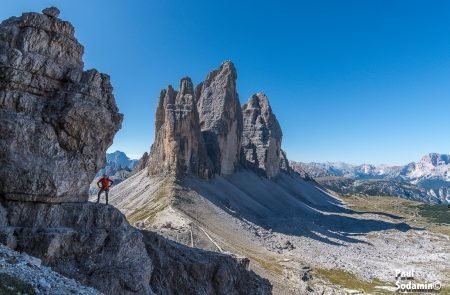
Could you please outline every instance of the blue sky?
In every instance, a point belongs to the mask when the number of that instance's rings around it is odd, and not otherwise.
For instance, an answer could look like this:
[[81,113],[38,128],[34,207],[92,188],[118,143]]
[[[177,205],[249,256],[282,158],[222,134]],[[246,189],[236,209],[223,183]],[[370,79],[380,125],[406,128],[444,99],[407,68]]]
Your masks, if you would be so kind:
[[184,1],[154,0],[112,1],[56,0],[52,1],[20,0],[1,0],[0,18],[4,19],[28,11],[39,11],[54,4],[62,10],[60,17],[71,22],[76,27],[76,36],[85,47],[85,68],[96,68],[111,75],[117,103],[125,118],[122,129],[116,136],[111,150],[119,149],[136,158],[148,150],[153,140],[154,114],[159,90],[170,84],[178,86],[179,78],[188,75],[197,83],[201,82],[207,73],[230,58],[238,69],[238,90],[243,104],[253,92],[263,91],[267,94],[284,131],[283,146],[290,159],[304,161],[344,161],[352,163],[377,163],[402,164],[418,159],[427,152],[450,153],[450,1],[379,0],[355,1],[336,0],[332,1]]

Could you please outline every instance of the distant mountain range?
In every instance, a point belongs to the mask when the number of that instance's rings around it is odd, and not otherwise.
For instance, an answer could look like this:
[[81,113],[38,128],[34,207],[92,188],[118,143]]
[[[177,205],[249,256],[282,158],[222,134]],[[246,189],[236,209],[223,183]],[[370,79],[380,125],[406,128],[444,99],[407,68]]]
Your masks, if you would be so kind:
[[132,171],[137,164],[138,164],[139,160],[134,159],[130,159],[124,152],[120,151],[116,151],[112,153],[107,153],[106,157],[107,163],[107,165],[97,173],[97,176],[101,176],[105,173],[110,176],[114,176],[117,172],[121,170]]
[[[411,200],[440,204],[450,202],[450,155],[434,153],[429,153],[421,158],[418,162],[412,162],[403,166],[377,165],[368,164],[356,165],[341,162],[309,163],[290,161],[291,168],[303,177],[311,177],[325,187],[341,194],[352,194],[372,196],[395,196]],[[97,189],[95,184],[97,179],[106,173],[117,184],[129,177],[132,171],[138,164],[139,160],[129,158],[122,150],[107,154],[107,165],[97,173],[96,178],[91,185],[90,193],[94,194]]]
[[104,174],[106,174],[113,180],[115,185],[116,185],[124,180],[129,177],[133,170],[138,164],[139,160],[134,159],[130,159],[124,152],[120,151],[114,151],[116,152],[106,154],[107,165],[104,168],[100,169],[92,183],[91,183],[89,191],[90,195],[97,193],[98,189],[96,183],[100,177]]
[[385,195],[402,197],[403,198],[433,203],[444,203],[450,201],[450,155],[434,153],[429,153],[421,158],[418,162],[412,162],[403,166],[375,165],[367,164],[359,165],[355,165],[339,162],[313,163],[306,163],[291,161],[290,163],[293,169],[305,177],[310,176],[327,188],[334,190],[342,194]]

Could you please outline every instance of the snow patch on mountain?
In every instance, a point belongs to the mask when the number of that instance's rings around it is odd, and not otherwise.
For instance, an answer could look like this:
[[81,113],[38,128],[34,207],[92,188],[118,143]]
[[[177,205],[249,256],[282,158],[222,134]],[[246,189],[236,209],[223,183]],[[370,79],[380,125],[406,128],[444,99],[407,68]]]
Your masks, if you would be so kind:
[[[335,177],[342,177],[359,181],[357,186],[348,191],[348,186],[344,187],[340,187],[341,184],[347,182],[337,181],[329,178],[325,180],[328,187],[333,187],[342,192],[353,193],[371,192],[371,194],[377,194],[384,195],[388,192],[392,192],[397,196],[409,199],[420,200],[433,203],[444,203],[450,201],[450,155],[446,154],[430,153],[421,158],[418,162],[412,162],[403,166],[377,165],[368,164],[356,165],[340,162],[313,163],[291,162],[292,168],[303,176],[307,175],[320,181],[320,178]],[[390,181],[388,182],[363,182],[375,179]],[[408,182],[411,186],[404,186]]]
[[132,171],[137,164],[138,164],[139,160],[135,159],[130,159],[124,152],[120,151],[116,151],[112,153],[107,153],[106,157],[107,163],[105,167],[99,170],[96,176],[99,177],[106,173],[106,174],[110,176],[114,176],[117,172],[121,170],[125,170]]

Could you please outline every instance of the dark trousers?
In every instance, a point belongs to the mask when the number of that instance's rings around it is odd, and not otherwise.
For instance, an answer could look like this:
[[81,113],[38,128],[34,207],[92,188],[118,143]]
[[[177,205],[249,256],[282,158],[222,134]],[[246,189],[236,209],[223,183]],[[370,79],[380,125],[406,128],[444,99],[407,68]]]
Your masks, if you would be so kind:
[[100,197],[102,192],[105,192],[106,200],[106,204],[108,204],[108,196],[109,190],[108,188],[104,189],[106,188],[100,188],[99,192],[98,193],[98,198],[97,203],[101,202],[100,201]]

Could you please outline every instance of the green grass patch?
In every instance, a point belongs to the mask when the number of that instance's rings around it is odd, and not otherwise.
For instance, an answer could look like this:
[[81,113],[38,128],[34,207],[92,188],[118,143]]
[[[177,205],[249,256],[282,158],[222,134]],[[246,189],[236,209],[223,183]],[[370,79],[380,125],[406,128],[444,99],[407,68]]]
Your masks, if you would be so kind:
[[432,222],[438,224],[443,224],[450,225],[450,208],[447,207],[447,205],[433,205],[423,204],[418,206],[420,215],[425,218],[430,222]]
[[160,212],[169,206],[171,202],[171,194],[173,186],[173,182],[169,179],[165,179],[162,183],[152,196],[152,197],[148,204],[142,207],[137,209],[127,216],[129,222],[134,225],[136,222],[145,220],[145,224],[153,224],[157,213]]
[[154,222],[154,219],[157,213],[158,212],[156,212],[150,208],[144,207],[137,209],[130,214],[127,218],[130,224],[135,225],[135,223],[141,221],[145,220],[150,224]]
[[448,226],[450,223],[450,209],[443,205],[432,205],[400,198],[396,197],[390,197],[374,196],[366,197],[351,195],[352,196],[345,195],[342,199],[346,202],[349,209],[361,212],[372,212],[377,211],[391,214],[404,218],[396,221],[401,221],[416,227],[423,228],[433,232],[450,236],[450,227]]
[[32,295],[36,294],[33,287],[30,284],[26,283],[19,279],[8,274],[4,273],[0,273],[0,294],[3,295],[12,295],[21,294],[26,295],[24,294]]
[[260,258],[256,256],[249,255],[250,260],[252,261],[252,260],[258,264],[264,269],[270,272],[280,275],[283,273],[283,268],[278,262],[273,259],[271,260],[268,258]]
[[392,292],[385,290],[377,288],[383,286],[393,286],[395,285],[385,282],[376,279],[370,282],[367,282],[359,279],[354,275],[348,272],[342,270],[336,269],[322,269],[314,269],[313,273],[320,278],[328,280],[331,284],[339,286],[346,289],[364,292],[364,294],[392,294]]

